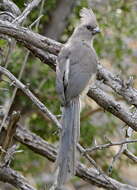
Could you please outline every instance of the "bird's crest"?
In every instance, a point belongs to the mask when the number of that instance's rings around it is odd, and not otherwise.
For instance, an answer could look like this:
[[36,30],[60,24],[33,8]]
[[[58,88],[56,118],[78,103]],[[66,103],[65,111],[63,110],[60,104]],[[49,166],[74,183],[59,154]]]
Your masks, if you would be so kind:
[[86,23],[92,22],[96,22],[96,18],[92,10],[93,9],[84,8],[80,11],[81,23],[87,24]]

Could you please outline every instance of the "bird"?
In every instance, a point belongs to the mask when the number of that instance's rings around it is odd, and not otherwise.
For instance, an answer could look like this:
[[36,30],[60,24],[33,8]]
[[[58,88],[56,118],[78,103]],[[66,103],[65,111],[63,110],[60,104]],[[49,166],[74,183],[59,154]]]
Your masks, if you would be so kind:
[[62,128],[60,136],[59,151],[58,150],[57,164],[58,172],[57,179],[57,183],[56,190],[60,190],[67,181],[69,177],[76,174],[76,152],[77,144],[79,140],[80,136],[80,101],[81,97],[85,95],[88,91],[92,81],[97,71],[98,57],[94,48],[93,47],[93,40],[95,35],[100,32],[100,30],[97,22],[96,17],[92,10],[87,8],[82,8],[80,12],[80,22],[73,32],[71,36],[61,50],[57,58],[56,75],[56,90],[60,99],[62,107],[62,117],[61,122]]

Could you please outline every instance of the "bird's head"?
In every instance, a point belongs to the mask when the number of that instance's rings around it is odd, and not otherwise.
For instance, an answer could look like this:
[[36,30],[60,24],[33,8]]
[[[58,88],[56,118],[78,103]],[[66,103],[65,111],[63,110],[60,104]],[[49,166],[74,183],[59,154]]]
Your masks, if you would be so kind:
[[80,27],[81,29],[82,30],[88,34],[86,35],[91,35],[91,37],[98,33],[100,33],[100,32],[96,18],[92,10],[91,9],[83,8],[80,13],[81,21]]

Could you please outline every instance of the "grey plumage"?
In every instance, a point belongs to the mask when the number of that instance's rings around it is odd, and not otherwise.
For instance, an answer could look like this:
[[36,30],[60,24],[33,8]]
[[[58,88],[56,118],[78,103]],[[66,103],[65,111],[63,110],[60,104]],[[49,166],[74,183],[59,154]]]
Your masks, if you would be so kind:
[[59,54],[57,61],[56,78],[56,88],[63,106],[62,129],[60,141],[60,145],[58,157],[58,162],[57,160],[59,170],[57,182],[57,189],[61,188],[61,186],[65,183],[67,179],[70,175],[74,175],[76,171],[76,146],[79,139],[80,121],[80,107],[79,100],[80,96],[87,88],[92,77],[95,72],[96,74],[97,66],[98,61],[96,53],[92,45],[93,36],[98,32],[99,32],[95,15],[91,10],[84,8],[80,11],[81,21],[78,27],[77,26],[72,35]]
[[59,158],[58,162],[59,168],[58,181],[57,179],[58,185],[58,187],[62,187],[60,186],[65,183],[67,178],[70,177],[70,173],[71,175],[75,175],[75,171],[76,155],[75,157],[76,151],[76,145],[78,141],[79,137],[79,127],[76,126],[79,126],[79,100],[78,98],[74,98],[71,102],[64,107],[63,114],[63,130],[61,136],[60,142],[61,146],[59,150]]

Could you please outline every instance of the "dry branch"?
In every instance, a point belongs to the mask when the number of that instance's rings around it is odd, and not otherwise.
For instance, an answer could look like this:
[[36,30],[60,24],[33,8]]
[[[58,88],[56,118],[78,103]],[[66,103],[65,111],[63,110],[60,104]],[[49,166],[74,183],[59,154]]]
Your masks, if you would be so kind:
[[20,13],[20,9],[16,6],[16,4],[9,0],[2,0],[2,2],[0,4],[0,8],[4,10],[5,11],[11,12],[13,14],[17,16],[20,15],[21,11]]
[[19,41],[23,43],[28,43],[36,47],[44,50],[49,51],[49,52],[57,55],[60,50],[60,49],[62,45],[59,43],[51,39],[45,37],[28,29],[23,27],[17,26],[14,24],[0,20],[0,34],[4,34],[14,38]]
[[0,73],[1,73],[8,77],[16,87],[21,89],[32,101],[37,107],[51,119],[56,126],[58,126],[59,129],[61,129],[61,126],[57,119],[48,109],[49,108],[45,108],[47,107],[41,102],[40,101],[28,88],[27,86],[26,86],[22,83],[11,73],[6,69],[0,66]]
[[25,145],[27,145],[30,149],[39,154],[47,158],[51,161],[55,161],[57,154],[57,152],[54,146],[45,141],[41,138],[28,130],[22,127],[18,124],[18,126],[16,132],[15,137],[17,140],[18,141]]
[[118,76],[115,75],[106,69],[104,68],[100,65],[98,67],[98,76],[101,81],[102,79],[104,83],[109,86],[117,93],[123,97],[127,102],[133,105],[137,106],[137,91],[134,87],[133,89],[129,81],[126,82]]
[[127,149],[125,149],[123,153],[130,159],[136,163],[137,163],[137,156],[136,156]]
[[23,190],[37,190],[34,188],[30,185],[29,184],[27,180],[20,174],[8,167],[0,167],[0,181],[8,183],[12,185],[18,189]]
[[42,0],[33,0],[33,1],[29,3],[20,16],[17,17],[14,21],[14,23],[20,24],[24,21],[34,8],[38,6],[41,1]]
[[126,144],[133,143],[137,142],[137,140],[124,140],[126,141],[116,142],[112,142],[110,143],[97,145],[91,148],[87,148],[86,147],[85,152],[90,152],[98,150],[100,150],[113,146],[121,145]]
[[[55,161],[57,154],[57,152],[54,146],[45,141],[44,140],[33,133],[24,128],[23,129],[20,125],[19,127],[18,125],[15,137],[18,141],[29,147],[30,149],[39,154],[43,156],[51,161]],[[115,186],[119,190],[137,190],[137,188],[126,184],[121,183],[107,176],[105,180],[104,176],[98,174],[98,172],[94,169],[90,168],[90,169],[79,163],[77,166],[77,171],[76,175],[82,179],[86,181],[99,187],[104,187],[105,189],[112,190],[116,190]]]
[[133,129],[136,131],[137,131],[137,120],[135,120],[134,116],[133,118],[133,113],[130,112],[127,107],[125,107],[120,103],[116,101],[109,95],[102,90],[96,86],[95,86],[89,90],[88,95],[90,97],[97,103],[107,111],[111,113],[120,119],[128,125]]

